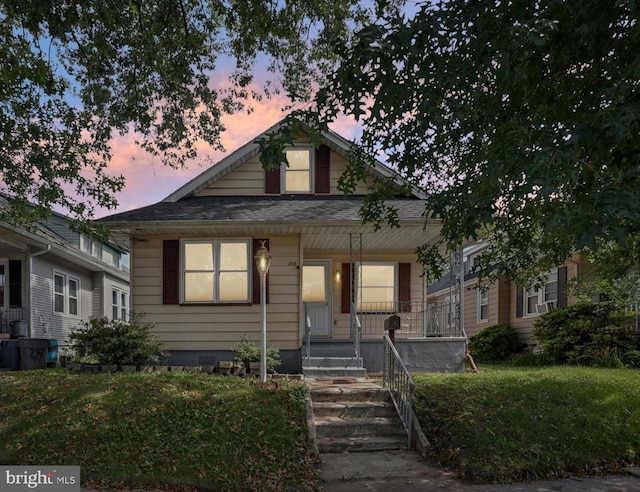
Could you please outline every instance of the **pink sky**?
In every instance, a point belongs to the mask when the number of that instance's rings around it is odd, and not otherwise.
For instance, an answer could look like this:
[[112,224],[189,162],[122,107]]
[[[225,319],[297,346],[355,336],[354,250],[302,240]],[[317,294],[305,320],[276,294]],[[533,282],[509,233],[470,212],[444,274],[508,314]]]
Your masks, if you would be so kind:
[[[283,118],[285,114],[280,110],[285,104],[284,99],[274,98],[253,103],[254,112],[250,114],[243,113],[222,117],[226,130],[220,138],[227,152],[213,151],[204,142],[198,150],[199,158],[188,164],[186,168],[177,170],[163,166],[160,160],[146,153],[135,144],[133,134],[113,139],[112,158],[109,168],[111,173],[124,175],[126,179],[125,189],[116,196],[120,206],[114,210],[100,210],[95,214],[96,218],[157,203],[215,163],[263,132]],[[360,135],[360,128],[355,121],[342,118],[332,125],[331,129],[346,139],[354,139]]]

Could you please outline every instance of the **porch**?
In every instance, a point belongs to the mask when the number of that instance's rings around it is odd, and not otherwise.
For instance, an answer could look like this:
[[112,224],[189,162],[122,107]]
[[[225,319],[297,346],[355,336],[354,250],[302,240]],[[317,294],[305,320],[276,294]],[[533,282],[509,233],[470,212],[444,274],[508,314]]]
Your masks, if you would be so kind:
[[392,317],[396,317],[395,323],[399,322],[399,327],[394,331],[395,347],[408,369],[413,372],[463,372],[467,339],[458,320],[458,305],[451,302],[423,302],[399,302],[361,303],[351,316],[351,332],[348,338],[313,337],[313,318],[308,316],[305,304],[305,335],[302,350],[302,366],[305,373],[318,374],[324,369],[330,370],[336,375],[353,375],[357,377],[364,370],[375,373],[382,372],[384,361],[383,337],[390,334],[384,323]]

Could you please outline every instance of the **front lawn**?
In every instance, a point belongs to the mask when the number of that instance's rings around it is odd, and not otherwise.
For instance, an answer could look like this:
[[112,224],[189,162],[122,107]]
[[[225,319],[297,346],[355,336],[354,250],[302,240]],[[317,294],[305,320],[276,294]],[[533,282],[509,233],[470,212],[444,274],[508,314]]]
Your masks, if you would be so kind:
[[489,367],[479,374],[420,375],[415,377],[416,391],[415,410],[423,430],[433,445],[430,455],[444,467],[456,471],[460,477],[468,480],[498,483],[579,475],[617,473],[626,465],[640,462],[640,370],[598,369],[574,367],[559,367],[535,369]]
[[80,465],[83,484],[93,486],[116,487],[120,484],[142,486],[180,483],[182,491],[199,486],[214,490],[315,490],[317,476],[307,437],[303,383],[285,382],[275,394],[251,385],[246,379],[188,373],[114,374],[73,374],[60,370],[0,373],[0,463],[26,465]]

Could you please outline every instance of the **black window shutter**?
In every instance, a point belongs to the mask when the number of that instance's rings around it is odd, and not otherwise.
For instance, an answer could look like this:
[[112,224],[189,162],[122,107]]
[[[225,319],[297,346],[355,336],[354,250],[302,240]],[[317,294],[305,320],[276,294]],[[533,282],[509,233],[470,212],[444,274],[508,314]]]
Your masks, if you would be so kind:
[[322,145],[317,149],[315,151],[315,193],[330,193],[330,149],[327,145]]
[[9,303],[11,307],[22,307],[22,266],[20,260],[9,260]]
[[411,312],[411,263],[400,263],[398,266],[398,290],[399,312]]
[[567,265],[562,267],[558,268],[557,275],[557,307],[566,307],[567,303],[566,295],[567,283]]
[[343,263],[341,273],[342,288],[341,293],[341,313],[350,313],[351,299],[351,263]]
[[163,304],[179,304],[179,280],[180,274],[179,269],[180,245],[179,240],[163,240]]
[[[253,253],[251,260],[253,262],[252,279],[252,300],[253,304],[260,304],[261,300],[260,295],[260,275],[254,260],[253,260],[258,250],[262,244],[270,251],[269,239],[253,239],[252,249]],[[266,303],[269,304],[269,279],[270,273],[268,272],[266,276]]]
[[522,318],[523,316],[523,302],[524,290],[522,287],[518,286],[516,288],[516,317],[518,318]]
[[269,170],[265,170],[264,174],[265,180],[265,194],[280,194],[281,188],[280,179],[281,173],[280,168]]

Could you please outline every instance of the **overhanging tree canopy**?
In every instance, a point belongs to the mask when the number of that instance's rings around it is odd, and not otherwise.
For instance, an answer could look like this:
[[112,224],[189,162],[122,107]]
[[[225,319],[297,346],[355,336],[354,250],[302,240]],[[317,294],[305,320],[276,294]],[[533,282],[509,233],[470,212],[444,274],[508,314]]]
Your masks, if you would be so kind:
[[[95,207],[115,207],[114,193],[123,188],[123,176],[111,176],[106,168],[110,158],[110,139],[119,133],[134,132],[141,146],[170,166],[179,166],[196,155],[195,144],[200,139],[215,148],[220,147],[221,115],[239,110],[245,100],[283,89],[293,102],[310,98],[312,83],[321,80],[333,58],[330,50],[334,39],[354,28],[366,13],[355,0],[289,0],[285,2],[206,0],[84,0],[80,2],[29,0],[0,0],[0,191],[13,198],[13,208],[1,213],[3,219],[21,224],[46,215],[51,207],[60,207],[76,219],[88,219]],[[258,95],[250,92],[255,61],[266,61],[274,77]],[[221,91],[215,88],[222,78],[228,78]],[[218,69],[230,60],[232,70]],[[33,211],[26,202],[38,205]]]
[[[366,152],[386,151],[389,164],[427,194],[426,215],[442,218],[444,241],[452,246],[481,233],[492,240],[483,268],[523,280],[531,278],[532,272],[562,263],[574,250],[595,249],[612,241],[622,247],[640,231],[640,4],[622,0],[524,0],[512,1],[447,0],[420,3],[416,12],[401,14],[393,5],[378,1],[378,18],[340,46],[341,65],[328,89],[320,93],[319,103],[329,119],[339,106],[359,119],[365,129],[362,144]],[[433,259],[434,248],[424,251],[425,258]]]

